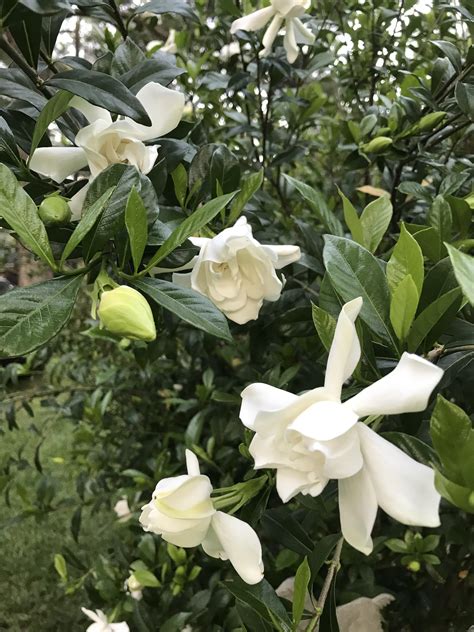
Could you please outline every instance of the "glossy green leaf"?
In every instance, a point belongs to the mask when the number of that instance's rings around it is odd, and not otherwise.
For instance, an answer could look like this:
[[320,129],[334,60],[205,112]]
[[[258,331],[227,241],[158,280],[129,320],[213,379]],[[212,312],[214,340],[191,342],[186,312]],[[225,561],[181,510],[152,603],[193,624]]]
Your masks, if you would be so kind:
[[173,181],[174,189],[175,194],[178,200],[181,207],[183,208],[185,207],[187,188],[187,173],[186,169],[181,162],[173,171],[171,175]]
[[437,490],[441,496],[457,507],[466,512],[474,514],[474,489],[457,484],[446,477],[439,471],[435,470],[435,485]]
[[17,234],[22,244],[38,256],[53,269],[56,265],[45,227],[38,214],[38,209],[33,201],[24,190],[8,167],[0,164],[0,215]]
[[232,225],[238,218],[242,212],[246,204],[260,188],[262,186],[264,175],[264,170],[260,169],[259,171],[241,177],[240,190],[237,194],[232,202],[228,219],[227,224]]
[[133,12],[137,14],[146,12],[161,15],[161,14],[172,13],[177,14],[192,21],[199,22],[199,18],[187,2],[180,0],[152,0],[152,1],[138,7]]
[[341,236],[344,232],[341,222],[329,208],[322,194],[316,189],[286,174],[284,176],[287,182],[299,192],[307,202],[317,218],[330,233]]
[[303,561],[297,569],[295,577],[293,601],[292,606],[293,623],[296,627],[301,620],[303,614],[305,602],[308,593],[308,589],[311,577],[311,573],[307,558],[305,557]]
[[371,253],[351,240],[334,236],[326,235],[323,255],[324,263],[332,284],[337,293],[347,302],[359,296],[363,297],[363,304],[360,316],[373,332],[397,350],[397,343],[389,319],[389,306],[390,302],[388,286],[382,267]]
[[339,194],[343,203],[343,208],[344,218],[354,240],[361,245],[364,246],[364,234],[359,216],[355,208],[348,198],[339,189]]
[[387,194],[374,200],[367,205],[360,216],[360,223],[363,233],[364,245],[372,254],[376,251],[383,237],[389,226],[393,213],[393,209],[390,198]]
[[336,319],[330,314],[321,308],[312,303],[312,319],[318,335],[326,350],[329,351],[334,336],[336,325]]
[[147,210],[142,199],[133,185],[128,197],[125,212],[125,222],[127,231],[129,236],[130,246],[135,272],[137,272],[143,256],[147,242],[148,237],[147,214]]
[[437,230],[441,241],[449,241],[451,237],[452,227],[452,214],[450,205],[443,196],[438,195],[435,199],[429,210],[427,218],[430,225]]
[[29,161],[51,123],[61,116],[69,107],[69,103],[73,97],[73,93],[63,90],[59,90],[47,103],[41,111],[40,115],[37,120],[34,131],[32,140]]
[[58,278],[23,288],[17,288],[0,297],[0,355],[4,357],[11,357],[24,355],[43,345],[60,332],[70,317],[82,279],[80,276]]
[[455,94],[456,100],[459,106],[462,111],[471,121],[474,120],[474,86],[470,84],[461,82],[457,82],[456,85]]
[[399,340],[403,341],[407,336],[416,313],[419,299],[418,291],[411,275],[409,274],[398,284],[392,294],[390,305],[390,321]]
[[448,254],[451,261],[456,278],[464,294],[470,303],[474,306],[474,257],[464,253],[446,243],[445,245],[448,251]]
[[244,583],[240,578],[224,581],[224,586],[233,594],[235,598],[250,607],[266,621],[278,625],[277,629],[283,632],[291,632],[292,628],[291,621],[282,603],[269,583],[265,579],[255,585],[251,585]]
[[461,292],[458,288],[454,288],[437,299],[423,310],[417,317],[413,323],[412,328],[407,339],[408,349],[411,352],[416,351],[421,344],[452,306],[455,306],[461,297]]
[[117,78],[129,71],[142,62],[146,60],[146,57],[140,48],[131,38],[127,37],[116,49],[113,56],[111,67],[111,75]]
[[134,287],[146,294],[159,305],[175,314],[183,320],[214,336],[228,340],[232,339],[225,316],[219,311],[209,299],[194,291],[163,280],[148,278],[141,280],[137,280],[133,282]]
[[407,275],[411,275],[419,296],[421,295],[424,277],[424,264],[422,251],[416,240],[407,230],[404,224],[401,224],[400,234],[391,256],[387,264],[386,272],[388,284],[392,294],[398,285]]

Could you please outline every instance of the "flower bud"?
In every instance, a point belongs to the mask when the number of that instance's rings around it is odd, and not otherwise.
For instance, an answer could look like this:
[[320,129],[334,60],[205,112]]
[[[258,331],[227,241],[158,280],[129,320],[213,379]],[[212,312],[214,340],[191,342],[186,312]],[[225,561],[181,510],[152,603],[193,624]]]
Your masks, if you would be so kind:
[[45,198],[39,207],[39,215],[41,219],[46,226],[61,225],[69,222],[71,215],[71,211],[67,200],[59,195],[53,195]]
[[156,337],[156,329],[151,309],[145,298],[137,291],[127,286],[119,286],[112,290],[108,291],[102,293],[98,313],[102,325],[110,332],[128,338],[138,340],[153,341]]
[[445,118],[447,113],[443,111],[439,111],[437,112],[433,112],[422,117],[418,123],[418,129],[421,131],[429,131],[433,129]]
[[408,564],[407,568],[412,572],[416,573],[420,571],[421,570],[421,566],[420,562],[416,561],[417,560],[413,560]]
[[361,147],[362,150],[367,153],[381,153],[390,146],[391,146],[393,142],[391,138],[384,136],[380,136],[373,139]]
[[141,590],[143,588],[142,586],[136,577],[135,574],[131,574],[127,580],[127,586],[130,592],[137,591]]

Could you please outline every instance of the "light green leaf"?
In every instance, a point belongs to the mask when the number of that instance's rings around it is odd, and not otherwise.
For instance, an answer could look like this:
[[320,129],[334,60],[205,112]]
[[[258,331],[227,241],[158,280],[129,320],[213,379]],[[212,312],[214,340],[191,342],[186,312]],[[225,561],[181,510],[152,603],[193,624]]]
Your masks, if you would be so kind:
[[180,163],[174,170],[171,174],[174,186],[174,191],[177,198],[182,208],[185,207],[187,187],[187,178],[188,180],[187,172],[183,164]]
[[321,308],[312,303],[312,314],[313,322],[319,337],[326,350],[329,351],[334,336],[336,325],[336,319],[330,314]]
[[461,296],[461,292],[458,288],[454,288],[441,296],[428,306],[418,315],[413,324],[409,335],[407,339],[408,349],[411,352],[416,351],[423,341],[452,306],[456,305]]
[[307,558],[305,557],[303,561],[298,568],[295,577],[293,602],[292,607],[293,623],[296,628],[301,620],[303,614],[306,597],[308,593],[308,588],[311,577],[311,573]]
[[69,320],[82,279],[81,275],[72,277],[62,277],[27,287],[14,289],[0,297],[0,356],[9,357],[24,355],[44,344],[56,335]]
[[411,275],[409,274],[397,285],[392,295],[390,306],[390,320],[397,336],[400,341],[404,341],[407,336],[416,313],[419,299],[419,295],[415,284]]
[[148,264],[146,270],[149,270],[167,256],[184,242],[189,237],[196,234],[202,228],[212,220],[232,199],[236,195],[236,191],[228,194],[220,196],[210,201],[197,210],[184,220],[171,234],[157,251]]
[[56,571],[62,580],[66,582],[68,577],[67,566],[65,558],[60,554],[55,554],[54,559],[54,566]]
[[354,240],[361,245],[364,246],[364,236],[360,219],[355,208],[348,198],[344,195],[340,189],[338,191],[343,203],[343,208],[344,218]]
[[263,182],[264,174],[263,168],[256,172],[242,176],[240,186],[242,187],[232,202],[227,224],[232,225],[238,218],[242,212],[246,204],[260,188]]
[[427,217],[428,223],[437,230],[441,241],[449,241],[451,237],[452,227],[452,215],[451,208],[447,200],[442,195],[438,195],[431,206]]
[[435,470],[435,487],[442,497],[446,499],[454,505],[467,513],[474,513],[474,489],[457,484],[447,478],[439,471]]
[[38,210],[35,204],[17,181],[10,169],[4,165],[0,163],[0,215],[17,234],[22,244],[48,264],[54,270],[56,266],[45,227],[38,214]]
[[446,243],[445,243],[454,271],[457,280],[464,294],[470,303],[474,306],[474,257],[460,251]]
[[135,570],[133,574],[139,583],[144,587],[156,588],[161,586],[160,582],[152,572],[146,569],[141,568]]
[[148,237],[147,216],[147,210],[141,197],[133,185],[127,200],[125,214],[125,222],[130,242],[130,246],[135,273],[137,272],[142,259],[147,242]]
[[342,236],[344,233],[342,225],[339,220],[329,208],[324,198],[320,192],[314,188],[286,174],[284,176],[288,183],[294,187],[304,198],[308,203],[318,219],[331,234]]
[[389,320],[389,311],[390,297],[387,282],[381,266],[375,257],[368,251],[349,239],[326,235],[323,259],[333,287],[345,302],[349,301],[359,296],[363,297],[363,304],[360,315],[361,319],[368,325],[370,329],[382,339],[396,349],[398,345]]
[[67,259],[92,228],[100,215],[112,194],[115,187],[111,187],[93,204],[85,210],[81,219],[67,242],[61,257],[61,264],[62,266]]
[[390,223],[392,217],[393,209],[389,195],[384,195],[370,202],[362,212],[360,219],[364,240],[364,245],[372,254],[376,251]]
[[210,334],[230,341],[232,339],[225,316],[219,311],[209,299],[194,291],[163,280],[148,278],[141,280],[133,281],[133,286],[142,291],[162,307],[174,313],[183,320],[201,329]]
[[28,164],[43,136],[51,123],[61,116],[69,107],[69,103],[73,97],[72,93],[65,90],[59,90],[47,103],[41,112],[38,118],[34,129],[30,152]]
[[423,254],[421,249],[415,238],[409,233],[404,224],[401,224],[400,235],[389,260],[387,264],[386,273],[389,286],[392,293],[403,279],[410,274],[420,297],[424,278],[424,269]]

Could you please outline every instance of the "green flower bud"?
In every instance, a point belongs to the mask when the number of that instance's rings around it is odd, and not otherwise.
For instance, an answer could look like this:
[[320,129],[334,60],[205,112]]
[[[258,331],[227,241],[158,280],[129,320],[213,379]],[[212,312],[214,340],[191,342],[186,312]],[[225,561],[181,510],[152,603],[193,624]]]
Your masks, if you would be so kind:
[[418,129],[421,131],[428,131],[433,129],[445,118],[447,113],[443,111],[437,111],[439,112],[434,112],[426,115],[422,117],[418,123]]
[[127,581],[127,585],[130,592],[137,591],[141,590],[143,587],[138,580],[135,575],[136,574],[131,574],[128,579]]
[[61,225],[69,222],[71,216],[71,212],[67,199],[55,194],[54,195],[46,197],[41,204],[38,211],[41,219],[46,226]]
[[419,572],[421,570],[421,566],[420,562],[416,561],[417,560],[413,560],[408,564],[407,568],[411,571],[415,573]]
[[384,136],[380,136],[373,139],[361,147],[362,150],[367,153],[380,153],[392,145],[393,141],[391,138]]
[[146,299],[136,290],[127,286],[119,286],[113,290],[102,292],[98,313],[101,323],[109,332],[128,338],[138,340],[153,341],[156,337],[156,329],[151,309]]

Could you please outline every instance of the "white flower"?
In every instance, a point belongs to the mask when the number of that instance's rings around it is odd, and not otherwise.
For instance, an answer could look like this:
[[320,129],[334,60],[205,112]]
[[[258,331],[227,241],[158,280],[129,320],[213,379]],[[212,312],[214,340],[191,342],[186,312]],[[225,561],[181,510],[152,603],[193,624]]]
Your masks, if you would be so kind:
[[275,301],[279,299],[283,284],[274,271],[300,259],[301,254],[299,247],[290,245],[273,246],[260,244],[252,235],[252,230],[245,217],[241,217],[233,227],[226,229],[213,238],[191,238],[192,243],[200,248],[200,252],[193,262],[193,270],[189,273],[173,274],[173,282],[192,289],[206,296],[232,321],[241,324],[257,318],[264,300]]
[[255,531],[246,523],[233,516],[215,510],[211,498],[212,486],[208,477],[200,474],[199,464],[195,454],[186,449],[187,474],[163,479],[156,486],[151,502],[144,506],[140,517],[140,521],[144,529],[161,535],[164,540],[180,547],[191,547],[201,545],[208,555],[224,560],[228,559],[242,579],[249,584],[257,584],[263,577],[263,568],[261,544]]
[[[67,177],[88,166],[93,178],[110,165],[117,163],[131,164],[144,174],[152,170],[158,151],[158,145],[146,146],[143,142],[165,135],[176,127],[181,119],[184,106],[184,95],[154,82],[150,82],[140,89],[136,96],[143,106],[151,121],[151,126],[140,125],[128,117],[120,118],[113,122],[111,116],[107,110],[90,104],[80,97],[74,97],[71,101],[71,105],[82,112],[90,124],[80,130],[75,137],[76,147],[70,146],[42,147],[36,149],[30,161],[31,169],[60,183]],[[77,214],[85,198],[87,186],[71,199],[73,212]]]
[[240,44],[234,41],[229,44],[224,45],[220,50],[218,55],[221,61],[226,62],[231,58],[236,55],[240,55]]
[[125,622],[113,623],[109,623],[106,615],[100,610],[92,611],[82,607],[82,612],[94,622],[88,627],[86,632],[129,632],[129,625]]
[[160,52],[163,52],[171,54],[176,54],[178,49],[176,43],[175,39],[176,33],[175,29],[170,29],[167,40],[160,49]]
[[299,52],[297,44],[312,44],[316,38],[309,29],[305,27],[300,18],[311,5],[311,0],[271,0],[271,5],[234,21],[231,26],[232,35],[239,30],[254,31],[261,29],[271,20],[270,24],[265,33],[262,42],[264,47],[260,54],[263,58],[269,54],[275,39],[284,23],[285,28],[284,45],[289,63],[293,63],[298,56]]
[[252,384],[243,391],[240,417],[244,425],[256,432],[250,446],[250,451],[255,461],[255,468],[273,468],[277,470],[277,491],[284,503],[300,493],[318,496],[331,478],[339,480],[339,503],[342,531],[345,539],[357,549],[369,555],[373,547],[370,535],[374,524],[378,506],[393,518],[407,525],[434,527],[440,525],[438,511],[440,497],[434,486],[434,473],[432,469],[415,461],[402,451],[378,435],[358,419],[375,414],[385,415],[421,411],[426,408],[430,394],[441,379],[443,371],[428,361],[413,354],[404,353],[393,371],[341,404],[341,386],[351,375],[359,361],[361,350],[354,323],[362,305],[362,299],[358,298],[344,305],[339,316],[333,342],[329,353],[324,387],[315,389],[298,396],[265,384]]
[[113,510],[116,514],[120,522],[124,522],[128,520],[132,515],[132,513],[129,507],[127,498],[123,497],[122,499],[118,500],[114,506]]

